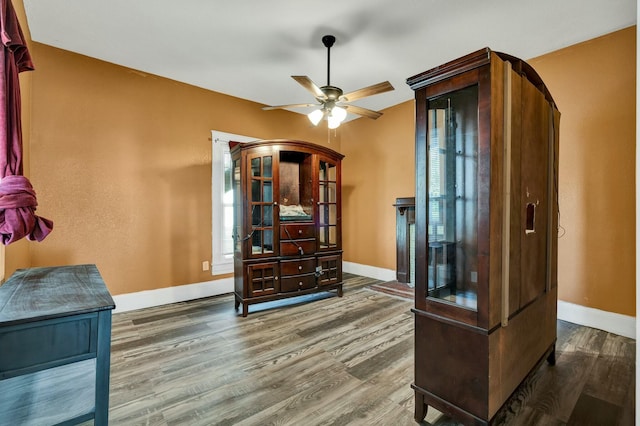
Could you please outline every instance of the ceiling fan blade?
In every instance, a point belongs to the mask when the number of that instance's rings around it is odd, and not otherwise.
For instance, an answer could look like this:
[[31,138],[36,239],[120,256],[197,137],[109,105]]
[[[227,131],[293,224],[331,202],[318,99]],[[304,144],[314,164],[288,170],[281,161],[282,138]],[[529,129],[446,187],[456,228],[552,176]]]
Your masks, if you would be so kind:
[[303,103],[299,104],[292,104],[273,106],[266,106],[261,109],[265,110],[284,109],[290,108],[318,106],[318,104],[310,103]]
[[326,95],[322,91],[309,77],[305,76],[291,76],[295,80],[317,98],[326,99]]
[[349,102],[366,97],[382,93],[389,91],[394,90],[394,87],[387,81],[380,83],[363,88],[343,95],[340,98],[341,101]]
[[348,110],[348,112],[354,113],[358,115],[364,116],[372,119],[376,119],[380,117],[383,113],[376,111],[353,105],[339,105],[342,107]]

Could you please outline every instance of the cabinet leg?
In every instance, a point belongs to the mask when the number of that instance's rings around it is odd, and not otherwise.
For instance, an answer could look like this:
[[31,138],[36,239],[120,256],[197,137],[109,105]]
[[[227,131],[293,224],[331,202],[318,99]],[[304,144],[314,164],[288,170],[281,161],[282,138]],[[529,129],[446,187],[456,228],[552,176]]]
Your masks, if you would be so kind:
[[247,303],[243,303],[243,307],[242,314],[243,317],[247,317],[248,313],[248,305]]
[[422,422],[426,416],[428,408],[428,404],[425,404],[424,397],[421,393],[416,391],[415,394],[415,414],[414,418],[417,423]]
[[343,291],[342,284],[337,287],[337,293],[338,297],[342,297],[343,295]]
[[549,365],[553,366],[556,364],[556,360],[555,353],[556,352],[555,343],[554,344],[550,353],[547,358],[547,361]]
[[240,303],[239,299],[236,298],[235,301],[235,310],[238,311],[239,309]]

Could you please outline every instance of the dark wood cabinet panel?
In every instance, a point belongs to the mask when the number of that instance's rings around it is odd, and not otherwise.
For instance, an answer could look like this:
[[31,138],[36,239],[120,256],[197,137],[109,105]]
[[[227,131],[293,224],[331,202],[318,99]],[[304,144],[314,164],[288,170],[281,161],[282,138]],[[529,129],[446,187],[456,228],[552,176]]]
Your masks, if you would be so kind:
[[341,165],[342,155],[330,149],[306,142],[286,140],[266,140],[232,146],[232,156],[234,199],[234,259],[235,303],[237,309],[242,305],[242,316],[248,315],[248,306],[252,304],[319,291],[336,290],[338,295],[342,296],[341,235]]
[[[325,286],[334,285],[341,282],[342,278],[342,256],[338,254],[334,255],[324,255],[318,257],[319,277],[319,286]],[[339,294],[341,294],[341,288],[339,288]]]
[[546,358],[553,364],[556,338],[558,177],[557,173],[559,112],[549,92],[536,72],[525,62],[506,54],[483,49],[406,80],[416,94],[416,177],[415,222],[416,231],[415,370],[416,421],[422,421],[430,405],[468,425],[491,424],[496,413],[523,380]]

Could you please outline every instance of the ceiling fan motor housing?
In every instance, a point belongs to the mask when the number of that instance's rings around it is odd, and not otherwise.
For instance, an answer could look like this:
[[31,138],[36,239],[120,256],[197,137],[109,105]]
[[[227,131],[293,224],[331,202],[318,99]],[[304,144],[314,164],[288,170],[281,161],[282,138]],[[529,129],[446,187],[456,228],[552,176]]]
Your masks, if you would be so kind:
[[[343,95],[343,91],[339,88],[334,86],[326,85],[328,86],[323,86],[320,88],[326,97],[326,99],[324,100],[336,101]],[[318,99],[321,100],[323,99]]]

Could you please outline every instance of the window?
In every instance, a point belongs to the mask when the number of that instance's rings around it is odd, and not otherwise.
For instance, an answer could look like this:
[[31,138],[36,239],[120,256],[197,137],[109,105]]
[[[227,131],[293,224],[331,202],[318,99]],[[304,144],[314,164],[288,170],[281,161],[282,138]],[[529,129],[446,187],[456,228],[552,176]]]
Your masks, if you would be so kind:
[[242,142],[249,142],[258,139],[250,137],[221,132],[213,130],[212,135],[212,266],[211,271],[213,276],[233,272],[233,192],[231,182],[231,161],[229,145],[229,141]]

